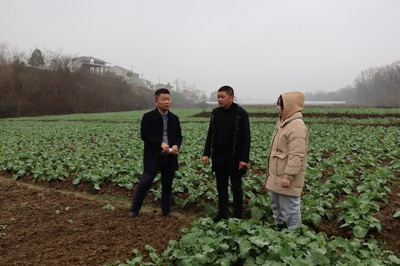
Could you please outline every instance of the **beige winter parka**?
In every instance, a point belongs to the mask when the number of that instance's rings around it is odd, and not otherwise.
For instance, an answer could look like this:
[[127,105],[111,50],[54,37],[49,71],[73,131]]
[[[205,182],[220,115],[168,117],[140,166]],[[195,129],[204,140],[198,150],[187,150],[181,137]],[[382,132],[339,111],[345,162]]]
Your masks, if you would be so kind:
[[[267,161],[268,177],[265,184],[266,188],[276,193],[291,196],[301,196],[306,170],[308,142],[308,131],[303,119],[302,112],[304,105],[304,94],[300,92],[288,92],[281,95],[283,102],[283,107],[282,118],[277,122],[275,131],[272,137],[270,148],[270,152]],[[289,187],[282,187],[281,181],[285,177],[291,180]]]

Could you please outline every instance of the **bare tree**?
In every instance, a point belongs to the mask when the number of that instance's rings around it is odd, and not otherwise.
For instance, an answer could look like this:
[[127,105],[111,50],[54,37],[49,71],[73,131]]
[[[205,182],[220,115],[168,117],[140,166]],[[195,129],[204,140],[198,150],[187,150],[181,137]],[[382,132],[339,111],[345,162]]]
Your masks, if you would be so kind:
[[8,42],[0,42],[0,64],[5,64],[9,62],[10,55],[9,52],[9,46]]
[[306,98],[310,100],[343,100],[351,104],[358,104],[370,106],[400,106],[400,61],[393,62],[393,64],[381,67],[373,67],[360,72],[360,73],[354,81],[353,86],[348,86],[336,92],[326,92],[322,91],[314,93],[306,93]]
[[179,79],[175,79],[173,82],[174,88],[175,86],[175,91],[180,92],[182,91],[181,81]]
[[400,60],[393,62],[392,64],[387,67],[388,74],[389,72],[390,74],[390,78],[391,78],[396,81],[396,82],[400,84]]
[[358,94],[362,103],[366,105],[372,105],[374,101],[374,89],[373,91],[374,76],[376,72],[376,68],[369,68],[369,69],[362,71],[355,80],[354,82],[355,86],[355,88],[358,92]]
[[72,56],[65,55],[60,52],[47,51],[45,57],[45,68],[50,71],[55,73],[58,75],[54,75],[55,80],[53,80],[54,96],[58,97],[60,92],[62,92],[68,83],[67,82],[81,73],[78,71],[72,71],[71,66]]

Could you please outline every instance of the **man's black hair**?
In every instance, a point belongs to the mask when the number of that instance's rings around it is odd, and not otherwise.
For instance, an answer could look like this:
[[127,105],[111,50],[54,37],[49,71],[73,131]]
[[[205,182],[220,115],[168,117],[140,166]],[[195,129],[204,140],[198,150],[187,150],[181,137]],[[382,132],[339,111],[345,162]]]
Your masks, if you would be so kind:
[[161,95],[159,94],[170,94],[169,90],[165,88],[161,88],[157,90],[156,90],[154,94],[155,98],[157,98]]
[[234,91],[232,87],[228,86],[223,86],[217,91],[220,92],[224,91],[228,94],[226,95],[232,96],[234,95]]

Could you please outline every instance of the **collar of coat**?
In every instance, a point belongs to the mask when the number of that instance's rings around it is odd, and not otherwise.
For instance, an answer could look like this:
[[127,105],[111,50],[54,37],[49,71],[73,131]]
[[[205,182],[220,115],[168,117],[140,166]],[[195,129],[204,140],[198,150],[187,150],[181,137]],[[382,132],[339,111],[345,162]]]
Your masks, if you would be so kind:
[[303,116],[301,112],[296,112],[285,120],[283,121],[278,121],[277,124],[277,128],[284,127],[288,124],[294,120],[299,119],[303,119]]

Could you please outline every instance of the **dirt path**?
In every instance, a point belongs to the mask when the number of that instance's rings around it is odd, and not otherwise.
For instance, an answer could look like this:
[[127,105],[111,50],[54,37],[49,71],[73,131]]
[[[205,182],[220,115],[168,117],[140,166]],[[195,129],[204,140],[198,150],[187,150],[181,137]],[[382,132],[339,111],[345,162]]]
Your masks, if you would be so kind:
[[[41,186],[37,184],[22,182],[17,182],[6,177],[0,176],[0,183],[5,183],[10,184],[17,183],[19,187],[24,187],[28,189],[34,190],[41,191],[45,193],[59,193],[64,195],[84,199],[82,200],[94,201],[99,203],[108,204],[112,203],[117,206],[123,208],[129,208],[130,202],[126,200],[111,200],[102,195],[91,195],[84,192],[63,190],[45,186]],[[144,207],[146,208],[145,212],[149,212],[149,208]]]
[[146,204],[138,217],[134,219],[128,218],[126,214],[130,204],[130,191],[118,192],[116,188],[105,189],[103,193],[92,194],[83,187],[70,186],[67,182],[34,182],[28,179],[17,181],[1,176],[0,184],[0,265],[102,265],[106,262],[112,262],[116,259],[124,260],[132,257],[132,249],[136,248],[145,253],[144,245],[151,245],[160,253],[167,247],[169,240],[179,239],[181,235],[179,229],[183,227],[189,227],[191,222],[196,218],[193,214],[173,212],[180,218],[176,220],[163,217],[159,209]]
[[[144,245],[151,245],[159,254],[165,250],[169,241],[173,239],[178,240],[182,235],[179,229],[186,227],[190,227],[190,223],[198,218],[194,213],[173,211],[180,218],[176,220],[163,217],[158,206],[151,206],[152,199],[147,197],[141,213],[137,218],[131,219],[126,216],[131,202],[132,191],[111,184],[105,185],[99,192],[83,184],[73,186],[71,180],[48,182],[39,182],[27,177],[16,181],[11,180],[8,176],[0,176],[0,266],[17,265],[102,265],[107,262],[112,262],[118,259],[122,261],[133,257],[132,249],[137,249],[147,255]],[[393,217],[394,212],[400,208],[400,188],[396,185],[392,185],[392,191],[388,193],[388,204],[381,203],[381,211],[376,215],[382,224],[383,232],[375,234],[375,238],[385,241],[387,245],[396,255],[400,255],[400,243],[397,238],[400,227],[398,219]],[[326,228],[328,235],[335,235],[336,220],[335,224],[325,223],[320,229]]]

